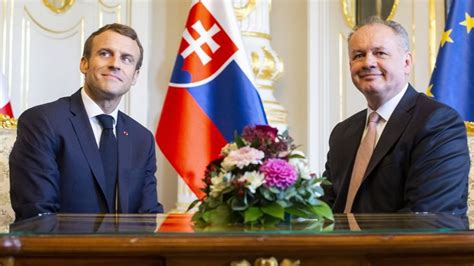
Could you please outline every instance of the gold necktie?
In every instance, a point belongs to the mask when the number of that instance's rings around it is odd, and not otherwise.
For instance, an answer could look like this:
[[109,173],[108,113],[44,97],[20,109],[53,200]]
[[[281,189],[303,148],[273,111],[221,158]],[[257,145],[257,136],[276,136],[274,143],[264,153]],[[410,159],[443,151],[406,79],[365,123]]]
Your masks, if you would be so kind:
[[344,213],[350,213],[352,208],[353,203],[358,190],[362,182],[362,180],[375,147],[376,140],[377,134],[377,124],[379,120],[380,116],[376,112],[372,112],[369,116],[367,125],[368,129],[366,134],[361,143],[357,152],[355,161],[351,177]]

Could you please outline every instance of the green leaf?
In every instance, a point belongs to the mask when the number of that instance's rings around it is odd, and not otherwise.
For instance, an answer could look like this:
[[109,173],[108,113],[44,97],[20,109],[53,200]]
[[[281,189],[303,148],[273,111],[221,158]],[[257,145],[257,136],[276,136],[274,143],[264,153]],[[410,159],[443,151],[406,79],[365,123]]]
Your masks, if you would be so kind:
[[290,208],[286,208],[285,211],[286,212],[296,217],[309,218],[309,214],[306,212],[296,207],[288,207]]
[[277,224],[283,220],[284,219],[277,218],[269,215],[265,215],[261,220],[261,224],[265,226],[266,227],[272,226]]
[[290,159],[295,158],[299,158],[303,159],[306,157],[300,154],[291,154],[287,157]]
[[199,202],[200,204],[200,200],[198,199],[197,199],[193,201],[188,207],[186,211],[187,212],[188,212],[194,208]]
[[289,201],[285,200],[278,200],[277,203],[279,205],[283,208],[285,209],[286,208],[292,205],[291,204]]
[[284,208],[279,204],[275,202],[268,205],[264,206],[261,207],[261,211],[273,217],[278,218],[283,220],[284,218]]
[[216,208],[222,204],[222,202],[221,198],[218,198],[208,197],[206,201],[210,209]]
[[280,190],[278,188],[274,187],[269,187],[269,189],[268,187],[269,191],[275,194],[279,194],[280,192]]
[[329,205],[322,201],[320,201],[320,205],[314,206],[312,208],[314,213],[323,217],[329,220],[334,221],[334,218],[333,213]]
[[197,222],[199,222],[203,220],[202,215],[203,217],[203,213],[199,212],[195,212],[192,217],[192,221]]
[[269,190],[265,188],[261,188],[260,190],[261,194],[264,198],[265,199],[269,201],[271,201],[275,200],[274,194]]
[[333,184],[329,181],[330,180],[324,179],[321,184],[324,185],[329,186]]
[[204,214],[205,217],[207,215],[206,220],[209,224],[224,225],[229,223],[230,222],[230,218],[231,212],[227,205],[221,205],[215,209],[209,211]]
[[249,207],[244,213],[244,223],[253,223],[263,216],[263,212],[257,207]]
[[246,146],[246,145],[242,138],[235,132],[234,139],[235,143],[236,143],[238,148],[242,148],[242,147]]

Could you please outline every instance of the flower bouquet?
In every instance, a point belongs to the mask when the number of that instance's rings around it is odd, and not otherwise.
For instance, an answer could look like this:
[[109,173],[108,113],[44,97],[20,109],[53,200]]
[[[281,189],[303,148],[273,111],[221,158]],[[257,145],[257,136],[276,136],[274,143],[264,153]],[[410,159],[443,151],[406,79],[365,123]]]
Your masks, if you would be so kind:
[[263,126],[249,126],[244,129],[241,136],[236,135],[234,141],[221,149],[221,157],[210,163],[207,167],[204,178],[205,186],[203,190],[207,196],[197,200],[190,205],[189,210],[199,203],[199,207],[193,216],[193,221],[202,225],[220,225],[236,223],[241,223],[253,225],[273,225],[286,220],[289,217],[315,218],[321,220],[326,219],[333,220],[332,212],[329,206],[319,199],[324,193],[321,184],[325,181],[324,177],[318,177],[310,172],[307,161],[302,152],[297,150],[292,139],[287,133],[279,134],[275,127]]

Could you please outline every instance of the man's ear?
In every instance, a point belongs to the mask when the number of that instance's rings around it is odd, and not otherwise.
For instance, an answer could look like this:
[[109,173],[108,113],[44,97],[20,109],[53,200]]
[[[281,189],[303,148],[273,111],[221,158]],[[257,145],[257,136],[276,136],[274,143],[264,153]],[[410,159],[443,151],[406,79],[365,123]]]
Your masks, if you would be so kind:
[[409,75],[411,71],[413,64],[413,57],[411,52],[407,52],[405,55],[405,67],[404,65],[405,70],[405,74]]
[[84,57],[82,57],[80,63],[80,70],[83,74],[87,74],[86,73],[89,67],[88,59]]
[[140,71],[139,68],[137,71],[136,69],[133,75],[132,83],[131,84],[132,86],[136,84]]

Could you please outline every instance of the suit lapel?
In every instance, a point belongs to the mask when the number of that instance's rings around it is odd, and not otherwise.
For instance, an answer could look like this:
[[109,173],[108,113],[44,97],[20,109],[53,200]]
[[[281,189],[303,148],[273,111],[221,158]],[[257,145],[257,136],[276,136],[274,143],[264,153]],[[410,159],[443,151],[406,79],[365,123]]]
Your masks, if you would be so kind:
[[417,97],[417,93],[410,84],[407,90],[392,114],[376,146],[373,154],[370,160],[365,174],[363,178],[364,180],[370,174],[399,138],[401,134],[405,129],[409,122],[412,116],[409,111],[414,105],[416,101]]
[[116,129],[116,133],[118,144],[118,163],[119,167],[118,174],[118,179],[119,211],[123,213],[128,213],[128,192],[129,180],[126,174],[125,169],[130,169],[131,160],[130,156],[131,152],[130,131],[123,114],[119,110]]
[[105,201],[107,201],[105,194],[106,188],[105,176],[101,161],[101,159],[97,144],[86,112],[82,100],[80,90],[71,96],[71,111],[74,115],[70,119],[80,144],[85,157],[102,192]]
[[[349,187],[350,181],[355,159],[358,148],[359,148],[366,121],[367,111],[366,111],[362,111],[355,115],[354,121],[349,121],[350,126],[346,129],[344,133],[344,137],[340,138],[343,143],[339,146],[342,150],[337,153],[346,154],[346,155],[340,165],[341,167],[346,166],[346,167],[341,174],[344,178],[343,182],[341,184],[342,188],[339,190],[344,192],[340,195],[346,195]],[[346,161],[352,162],[348,164],[343,162]],[[345,198],[341,203],[345,204]],[[344,208],[344,206],[341,207]]]

